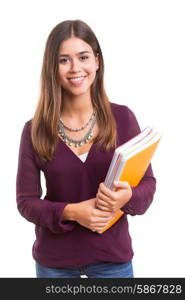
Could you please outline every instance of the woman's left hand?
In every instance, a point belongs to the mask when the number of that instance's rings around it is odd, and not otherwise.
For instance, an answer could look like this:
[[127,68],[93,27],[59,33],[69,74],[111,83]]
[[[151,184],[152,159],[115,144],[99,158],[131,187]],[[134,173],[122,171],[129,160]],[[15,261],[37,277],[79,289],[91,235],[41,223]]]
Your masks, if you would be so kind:
[[130,199],[132,195],[132,190],[128,182],[126,182],[118,181],[113,183],[116,188],[115,192],[106,187],[104,183],[101,183],[99,186],[98,192],[96,195],[96,207],[102,210],[115,212],[126,204]]

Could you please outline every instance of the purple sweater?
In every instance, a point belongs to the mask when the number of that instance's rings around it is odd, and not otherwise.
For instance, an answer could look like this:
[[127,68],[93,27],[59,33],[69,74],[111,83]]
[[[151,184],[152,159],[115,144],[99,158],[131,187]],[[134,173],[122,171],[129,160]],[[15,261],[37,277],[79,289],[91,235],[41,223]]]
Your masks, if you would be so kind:
[[[54,153],[54,157],[51,161],[45,162],[39,158],[33,147],[30,134],[31,124],[31,119],[25,123],[22,133],[20,144],[16,183],[16,196],[18,208],[21,215],[29,221],[35,224],[36,239],[32,248],[33,258],[40,264],[47,267],[79,267],[87,264],[101,262],[127,262],[132,259],[133,255],[132,243],[128,228],[127,214],[134,215],[144,214],[152,202],[156,187],[156,181],[153,175],[151,165],[148,168],[143,178],[138,186],[132,189],[133,194],[129,202],[122,208],[125,213],[118,222],[105,232],[101,234],[93,232],[74,221],[64,221],[59,219],[66,205],[70,203],[74,203],[86,200],[95,197],[100,183],[104,181],[113,155],[114,151],[104,152],[93,143],[85,162],[81,161],[59,137],[56,149]],[[127,107],[119,104],[111,103],[111,107],[116,120],[118,133],[118,145],[122,144],[130,139],[140,132],[138,123],[132,111]],[[40,181],[40,174],[41,170],[44,174],[46,182],[46,194],[42,200],[42,189]]]

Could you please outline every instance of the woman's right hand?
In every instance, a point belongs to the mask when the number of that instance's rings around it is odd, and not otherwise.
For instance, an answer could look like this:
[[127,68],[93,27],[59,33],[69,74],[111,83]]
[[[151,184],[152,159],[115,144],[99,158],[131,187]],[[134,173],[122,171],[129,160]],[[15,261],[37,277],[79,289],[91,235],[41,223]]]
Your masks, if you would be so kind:
[[113,212],[102,211],[102,210],[96,208],[96,198],[92,198],[78,203],[73,204],[73,209],[75,210],[73,215],[74,217],[74,221],[78,222],[81,225],[93,231],[101,231],[110,221],[114,216]]

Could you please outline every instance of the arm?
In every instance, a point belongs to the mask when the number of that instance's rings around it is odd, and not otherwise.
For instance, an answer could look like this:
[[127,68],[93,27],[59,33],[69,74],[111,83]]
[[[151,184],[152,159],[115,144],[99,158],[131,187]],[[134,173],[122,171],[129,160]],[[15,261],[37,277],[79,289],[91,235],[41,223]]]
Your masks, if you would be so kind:
[[62,216],[63,220],[69,220],[78,222],[81,225],[93,231],[100,231],[107,225],[114,215],[114,213],[112,212],[108,212],[100,210],[96,208],[96,198],[92,198],[85,201],[79,202],[80,203],[68,204],[64,209],[63,214]]
[[75,222],[65,221],[61,218],[62,213],[64,209],[68,202],[53,202],[46,199],[43,200],[40,198],[42,194],[42,190],[40,182],[40,169],[35,159],[33,148],[31,141],[29,126],[28,121],[24,126],[21,137],[19,152],[18,165],[17,175],[16,180],[16,194],[17,206],[19,211],[21,215],[29,221],[39,226],[47,227],[51,231],[54,233],[59,233],[73,230],[75,226]]
[[[156,181],[153,175],[151,166],[150,164],[144,175],[142,179],[137,187],[130,187],[129,182],[118,182],[118,186],[114,186],[118,188],[115,192],[105,187],[104,183],[101,183],[97,194],[97,207],[103,210],[108,211],[115,211],[120,208],[127,214],[134,215],[138,214],[143,214],[148,208],[152,202],[156,187]],[[128,135],[127,140],[129,140],[140,132],[140,129],[137,121],[132,111],[128,108],[128,116],[127,121]]]
[[[150,164],[143,177],[138,186],[130,188],[132,189],[132,195],[130,199],[121,209],[127,214],[133,215],[137,215],[144,214],[145,212],[149,207],[153,200],[154,195],[156,190],[156,180],[153,174],[152,168]],[[135,136],[136,135],[141,132],[139,125],[133,112],[128,108],[128,140]]]
[[149,207],[153,200],[154,195],[156,188],[156,179],[154,178],[151,166],[150,164],[149,166],[138,186],[134,187],[132,187],[132,196],[128,202],[122,208],[122,209],[126,214],[135,215],[140,215],[145,213],[145,212]]

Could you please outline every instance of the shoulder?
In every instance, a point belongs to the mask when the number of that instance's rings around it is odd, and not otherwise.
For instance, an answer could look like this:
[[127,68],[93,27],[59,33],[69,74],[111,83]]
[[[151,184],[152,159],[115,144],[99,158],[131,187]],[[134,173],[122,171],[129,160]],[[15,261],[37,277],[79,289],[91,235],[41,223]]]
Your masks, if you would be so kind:
[[31,118],[30,120],[26,121],[24,125],[24,127],[27,131],[31,130],[32,120]]
[[27,121],[26,121],[23,126],[22,129],[22,139],[30,139],[31,133],[31,129],[32,119],[31,119]]
[[31,119],[25,122],[25,124],[26,126],[30,128],[32,123],[32,119]]
[[124,111],[122,110],[126,110],[129,108],[125,105],[123,105],[112,102],[110,102],[110,105],[113,112]]
[[128,106],[119,104],[112,102],[110,102],[110,107],[111,105],[112,112],[114,115],[117,121],[121,120],[119,121],[123,122],[124,121],[128,123],[130,118],[135,116],[133,112]]
[[117,124],[117,127],[119,135],[123,137],[123,141],[126,137],[126,140],[128,140],[140,132],[140,127],[136,117],[133,111],[127,106],[114,103],[111,102],[110,104]]

